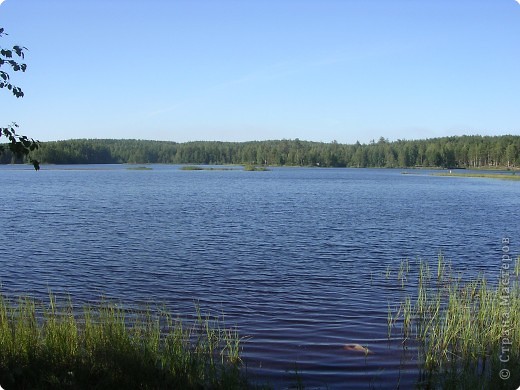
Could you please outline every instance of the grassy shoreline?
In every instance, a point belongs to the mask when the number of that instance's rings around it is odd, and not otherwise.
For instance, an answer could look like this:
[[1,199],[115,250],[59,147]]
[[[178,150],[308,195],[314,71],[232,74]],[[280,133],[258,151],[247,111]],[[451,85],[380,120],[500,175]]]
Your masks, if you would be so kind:
[[520,180],[520,175],[516,175],[514,172],[510,174],[496,173],[458,173],[436,173],[431,175],[437,176],[450,177],[458,177],[479,178],[485,178],[505,180],[511,180],[515,181]]
[[14,301],[0,295],[0,385],[6,388],[66,388],[71,389],[86,388],[132,388],[241,389],[250,387],[242,371],[241,352],[241,341],[235,328],[224,328],[220,318],[204,316],[198,310],[196,320],[188,324],[162,310],[128,311],[113,303],[103,301],[94,307],[87,307],[78,312],[70,300],[59,305],[52,294],[46,304],[27,297],[21,297]]

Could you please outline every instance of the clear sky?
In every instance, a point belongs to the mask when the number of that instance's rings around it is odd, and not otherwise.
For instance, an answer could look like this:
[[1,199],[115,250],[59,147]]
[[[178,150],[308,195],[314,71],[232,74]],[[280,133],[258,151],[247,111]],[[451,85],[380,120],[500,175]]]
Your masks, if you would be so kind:
[[4,126],[15,120],[20,126],[20,132],[43,141],[76,138],[129,138],[183,141],[196,140],[240,141],[284,138],[345,143],[366,142],[383,136],[391,140],[429,138],[448,135],[479,134],[483,135],[520,134],[520,4],[512,0],[132,0],[6,0],[0,4],[0,24],[10,35],[0,39],[0,46],[24,45],[29,49],[26,54],[27,72],[12,74],[12,82],[24,89],[25,97],[19,100],[0,89],[0,124]]

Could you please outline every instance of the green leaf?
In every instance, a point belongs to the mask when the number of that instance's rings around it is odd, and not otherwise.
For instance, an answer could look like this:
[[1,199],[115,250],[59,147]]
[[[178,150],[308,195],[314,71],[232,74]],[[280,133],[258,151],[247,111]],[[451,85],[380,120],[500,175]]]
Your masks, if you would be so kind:
[[14,46],[13,49],[16,53],[18,56],[23,57],[23,48],[19,46]]

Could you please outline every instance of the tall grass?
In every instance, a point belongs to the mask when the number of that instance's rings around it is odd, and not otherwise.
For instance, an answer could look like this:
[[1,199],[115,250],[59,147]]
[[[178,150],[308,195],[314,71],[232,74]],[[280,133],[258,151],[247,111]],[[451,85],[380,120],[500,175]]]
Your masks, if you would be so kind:
[[159,388],[200,389],[233,389],[250,387],[241,370],[241,340],[236,330],[223,327],[221,319],[202,315],[199,310],[195,319],[189,323],[182,321],[163,310],[128,311],[113,303],[102,301],[97,305],[76,310],[71,301],[58,304],[52,294],[47,304],[25,297],[12,301],[0,295],[0,385],[4,388],[41,388],[102,389],[125,388],[155,389]]
[[[419,361],[422,372],[420,386],[428,388],[457,388],[486,389],[517,388],[520,384],[520,281],[518,277],[520,260],[516,259],[516,269],[511,268],[507,285],[502,280],[491,283],[482,275],[471,278],[462,278],[463,274],[455,275],[450,264],[446,262],[443,256],[439,255],[435,272],[432,271],[428,262],[420,261],[415,276],[417,280],[417,289],[415,293],[406,295],[399,306],[392,312],[390,306],[388,315],[389,337],[398,327],[404,343],[410,340],[418,347]],[[512,375],[507,379],[500,378],[503,369]],[[407,262],[401,268],[403,275],[408,266]],[[400,282],[404,276],[399,277]]]

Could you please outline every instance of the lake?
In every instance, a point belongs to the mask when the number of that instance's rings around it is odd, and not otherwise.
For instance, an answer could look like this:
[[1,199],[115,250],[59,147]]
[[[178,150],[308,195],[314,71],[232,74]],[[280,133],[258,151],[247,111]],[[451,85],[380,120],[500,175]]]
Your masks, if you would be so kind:
[[[38,173],[25,166],[1,166],[2,193],[3,245],[0,261],[2,291],[7,295],[27,294],[45,299],[49,290],[58,294],[70,294],[75,303],[94,302],[103,296],[120,300],[135,308],[147,303],[163,304],[179,315],[193,315],[198,302],[202,311],[225,316],[226,325],[235,325],[245,339],[243,356],[248,372],[259,381],[285,389],[300,378],[308,388],[334,388],[410,387],[418,380],[417,356],[412,350],[403,358],[401,340],[387,338],[387,311],[402,295],[397,279],[384,276],[390,271],[396,274],[402,259],[428,259],[434,264],[440,251],[464,275],[475,276],[480,272],[494,279],[500,271],[502,237],[510,237],[514,254],[520,251],[520,182],[499,180],[431,176],[432,171],[416,170],[362,169],[275,168],[267,172],[245,172],[240,169],[207,171],[182,171],[179,166],[151,165],[152,170],[130,170],[124,165],[98,165],[90,166],[44,166]],[[367,345],[374,354],[366,355],[343,350],[346,343]]]

